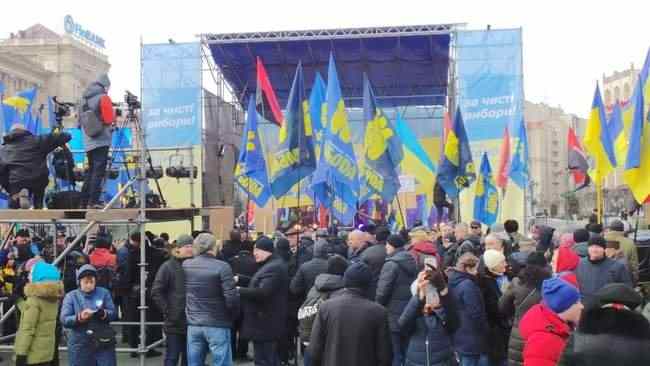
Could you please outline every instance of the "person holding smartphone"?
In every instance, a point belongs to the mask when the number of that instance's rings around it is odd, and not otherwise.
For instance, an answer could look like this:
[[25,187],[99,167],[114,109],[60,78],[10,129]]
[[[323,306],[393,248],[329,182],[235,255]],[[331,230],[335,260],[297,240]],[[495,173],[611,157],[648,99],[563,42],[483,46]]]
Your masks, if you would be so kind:
[[410,337],[405,356],[405,366],[445,366],[452,365],[453,355],[451,336],[456,323],[455,309],[450,297],[445,278],[443,273],[430,263],[426,263],[426,269],[420,272],[412,288],[413,295],[398,321],[402,332]]

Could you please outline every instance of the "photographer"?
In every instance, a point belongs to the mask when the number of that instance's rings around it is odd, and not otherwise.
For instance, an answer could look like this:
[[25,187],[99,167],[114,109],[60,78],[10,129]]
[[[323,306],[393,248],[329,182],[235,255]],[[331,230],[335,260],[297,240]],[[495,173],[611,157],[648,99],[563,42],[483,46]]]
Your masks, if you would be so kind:
[[10,208],[15,209],[21,208],[26,209],[30,208],[29,194],[33,195],[33,205],[35,209],[42,209],[45,189],[49,182],[47,163],[47,155],[58,147],[62,146],[70,140],[71,136],[66,133],[53,133],[39,136],[35,136],[22,125],[17,123],[12,126],[8,134],[3,137],[3,142],[0,148],[0,157],[3,167],[3,184],[10,195]]
[[81,104],[80,123],[83,132],[84,144],[88,162],[88,171],[85,177],[82,189],[81,205],[91,209],[103,207],[99,201],[106,172],[109,148],[112,142],[112,127],[115,120],[115,113],[110,99],[107,94],[110,87],[110,80],[106,74],[102,74],[98,80],[89,85],[84,93]]

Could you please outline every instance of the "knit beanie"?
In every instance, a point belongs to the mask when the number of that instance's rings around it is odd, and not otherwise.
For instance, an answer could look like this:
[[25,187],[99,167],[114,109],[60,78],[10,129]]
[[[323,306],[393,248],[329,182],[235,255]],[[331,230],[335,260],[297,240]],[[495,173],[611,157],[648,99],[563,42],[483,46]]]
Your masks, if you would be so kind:
[[329,257],[327,263],[327,273],[335,275],[343,275],[348,267],[348,263],[346,259],[340,255],[334,255]]
[[505,261],[505,256],[499,251],[492,249],[487,249],[483,255],[483,260],[487,269],[493,269],[497,267],[501,262]]
[[387,240],[388,244],[395,248],[401,248],[405,246],[406,245],[406,241],[404,239],[401,235],[390,235]]
[[358,262],[353,264],[348,267],[344,273],[344,282],[346,288],[350,288],[367,289],[372,281],[372,274],[369,268],[366,264],[362,262]]
[[577,288],[559,277],[553,277],[543,281],[542,288],[542,297],[545,304],[554,312],[558,314],[567,310],[576,303],[580,301],[580,294]]
[[573,236],[575,242],[578,243],[588,242],[590,236],[588,231],[585,229],[578,229],[574,231]]
[[606,247],[606,242],[605,240],[602,236],[598,235],[589,239],[589,246],[599,246],[603,248],[604,250]]
[[256,249],[265,251],[271,253],[275,252],[274,251],[274,245],[273,241],[269,238],[265,236],[262,236],[256,241],[255,246]]
[[60,274],[57,268],[53,265],[47,263],[43,261],[39,261],[33,266],[31,273],[31,282],[36,283],[50,281],[58,281],[60,278]]

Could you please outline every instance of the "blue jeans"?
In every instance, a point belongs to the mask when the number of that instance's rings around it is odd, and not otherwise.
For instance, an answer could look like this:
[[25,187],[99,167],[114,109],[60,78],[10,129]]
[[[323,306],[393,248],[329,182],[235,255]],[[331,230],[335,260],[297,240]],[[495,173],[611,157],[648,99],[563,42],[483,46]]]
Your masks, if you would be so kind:
[[311,366],[312,364],[311,360],[311,356],[307,348],[308,347],[305,347],[303,353],[303,366]]
[[211,353],[213,358],[212,366],[230,366],[234,363],[232,362],[231,341],[231,334],[229,328],[206,327],[196,326],[188,326],[187,337],[187,357],[189,366],[204,366],[208,348]]
[[459,366],[488,366],[489,364],[487,355],[483,354],[481,355],[461,355],[459,356],[460,360]]
[[254,366],[277,366],[280,364],[279,357],[277,349],[277,342],[269,341],[271,342],[254,341]]
[[166,334],[166,349],[164,365],[167,366],[178,366],[179,359],[181,361],[181,366],[187,366],[187,339],[186,335],[174,334]]
[[404,352],[408,343],[408,339],[406,339],[398,332],[391,332],[391,342],[392,346],[393,354],[392,366],[401,366],[404,361]]

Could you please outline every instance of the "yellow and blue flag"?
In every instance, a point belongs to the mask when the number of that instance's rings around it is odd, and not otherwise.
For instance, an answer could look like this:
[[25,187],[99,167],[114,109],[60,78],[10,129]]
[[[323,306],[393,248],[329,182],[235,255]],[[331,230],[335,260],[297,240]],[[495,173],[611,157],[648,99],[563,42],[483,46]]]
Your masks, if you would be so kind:
[[453,123],[452,127],[448,132],[442,156],[437,179],[440,185],[450,198],[456,198],[461,190],[469,186],[476,179],[476,173],[474,164],[472,158],[469,142],[466,132],[460,108],[458,108]]
[[298,63],[292,86],[287,103],[285,118],[278,135],[278,144],[272,155],[271,192],[277,198],[283,196],[295,185],[303,179],[313,173],[316,167],[316,161],[310,111],[308,102],[304,87],[303,71],[302,64]]
[[600,91],[597,84],[595,92],[590,115],[587,125],[583,142],[586,150],[592,159],[590,166],[589,174],[596,184],[601,184],[606,176],[613,171],[617,164],[612,140],[609,129],[606,124],[605,111]]
[[334,57],[330,54],[328,73],[327,96],[327,113],[318,167],[312,179],[312,189],[316,200],[330,211],[333,217],[345,224],[352,223],[355,214],[359,191],[358,170],[352,142],[352,135],[337,73]]
[[650,195],[650,125],[644,109],[644,101],[643,84],[644,80],[640,76],[634,95],[634,100],[635,112],[629,140],[629,149],[625,163],[624,180],[632,192],[635,199],[638,203],[642,203],[646,201]]
[[399,175],[398,169],[404,154],[401,140],[393,125],[381,108],[377,106],[376,98],[367,76],[364,72],[363,116],[366,127],[364,138],[364,155],[365,159],[362,170],[360,182],[362,188],[361,203],[375,195],[379,195],[385,202],[392,202],[400,188]]
[[617,101],[614,105],[613,109],[607,124],[613,144],[615,157],[618,164],[624,164],[625,162],[628,148],[629,134],[629,129],[626,130],[623,121],[623,114],[620,105]]
[[255,99],[250,97],[248,108],[246,124],[244,130],[240,153],[235,170],[234,180],[240,188],[260,207],[265,206],[271,195],[265,162],[257,126],[258,122]]
[[650,84],[648,81],[648,76],[650,69],[650,49],[648,49],[643,67],[638,76],[638,80],[641,80],[641,86],[636,85],[628,104],[627,102],[622,109],[622,116],[623,134],[618,136],[613,134],[612,135],[617,162],[619,166],[625,166],[629,147],[628,142],[630,139],[631,131],[635,116],[636,110],[635,102],[637,90],[642,88],[643,97],[644,101],[650,100]]
[[517,144],[510,164],[510,169],[508,174],[511,180],[522,189],[524,189],[528,186],[529,180],[529,170],[528,166],[529,152],[527,134],[525,121],[522,119],[520,122]]
[[436,171],[436,167],[418,140],[416,135],[411,129],[403,118],[401,114],[398,114],[396,120],[395,127],[398,135],[403,145],[404,158],[402,162],[402,173],[411,175],[415,177],[417,183],[423,192],[433,192],[433,188],[435,184]]
[[317,151],[317,159],[319,156],[318,151],[322,142],[323,130],[326,120],[326,93],[327,87],[322,77],[319,72],[317,72],[311,89],[309,101],[309,106],[315,144],[315,148]]
[[6,98],[3,103],[14,108],[21,113],[26,113],[31,106],[36,96],[36,87],[32,87],[34,88],[27,89],[20,92],[16,95],[12,97]]
[[492,173],[487,153],[483,153],[479,175],[476,186],[474,202],[474,219],[479,221],[485,225],[489,226],[495,223],[497,218],[499,206],[498,193]]

